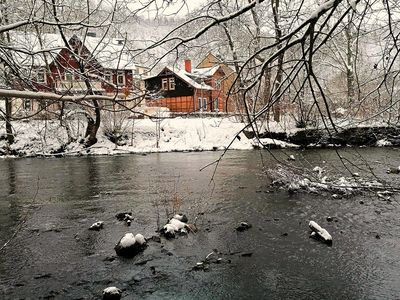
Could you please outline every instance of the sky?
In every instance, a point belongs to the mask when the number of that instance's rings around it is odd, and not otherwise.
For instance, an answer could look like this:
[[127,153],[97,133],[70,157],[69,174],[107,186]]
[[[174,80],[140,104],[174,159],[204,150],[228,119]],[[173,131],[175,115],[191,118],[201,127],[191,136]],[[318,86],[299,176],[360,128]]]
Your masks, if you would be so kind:
[[204,0],[140,0],[138,1],[132,1],[129,5],[130,9],[134,10],[139,9],[151,2],[149,6],[141,15],[145,17],[151,18],[155,17],[157,13],[161,14],[164,16],[175,16],[173,15],[183,16],[205,4],[208,1]]

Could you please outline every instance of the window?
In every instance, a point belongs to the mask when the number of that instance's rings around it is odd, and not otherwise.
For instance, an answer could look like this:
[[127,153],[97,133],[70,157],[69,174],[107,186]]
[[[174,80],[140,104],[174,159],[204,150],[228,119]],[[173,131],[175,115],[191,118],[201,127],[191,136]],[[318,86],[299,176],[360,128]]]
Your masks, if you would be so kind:
[[36,81],[39,83],[45,83],[46,81],[45,74],[45,70],[43,69],[39,69],[37,72],[36,77]]
[[125,83],[125,76],[123,72],[119,72],[117,76],[117,84],[120,85],[124,85]]
[[199,112],[207,111],[207,98],[203,98],[199,97],[198,100],[198,108]]
[[23,103],[23,108],[28,111],[32,110],[32,104],[31,100],[24,100]]
[[219,101],[218,101],[219,99],[218,98],[214,98],[213,104],[213,108],[215,112],[219,112],[219,108],[218,107]]
[[220,90],[221,88],[221,81],[219,80],[215,80],[214,83],[214,87],[216,90]]
[[203,98],[203,110],[206,111],[207,111],[207,98]]
[[168,79],[169,85],[169,90],[175,90],[175,78],[173,77]]
[[113,77],[111,72],[106,72],[104,76],[105,81],[108,83],[113,83]]
[[70,71],[66,70],[64,72],[64,80],[67,81],[72,81],[73,79],[73,75]]
[[168,80],[167,78],[163,78],[162,81],[162,88],[161,86],[162,90],[168,90]]

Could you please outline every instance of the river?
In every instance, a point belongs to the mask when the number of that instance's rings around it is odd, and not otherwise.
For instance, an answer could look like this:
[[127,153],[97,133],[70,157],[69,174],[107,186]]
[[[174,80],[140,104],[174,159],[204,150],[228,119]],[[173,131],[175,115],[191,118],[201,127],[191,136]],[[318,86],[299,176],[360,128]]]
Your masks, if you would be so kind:
[[[271,190],[269,177],[263,172],[263,167],[275,168],[277,162],[265,151],[229,151],[219,165],[212,183],[213,166],[200,172],[200,168],[217,159],[222,152],[148,154],[144,155],[75,157],[55,159],[0,159],[0,245],[4,244],[20,226],[20,230],[0,254],[0,299],[100,299],[102,290],[110,285],[123,289],[123,299],[397,299],[400,294],[400,226],[398,195],[388,203],[372,195],[365,195],[347,199],[334,199],[329,196],[299,193],[290,196],[286,191]],[[125,232],[141,233],[147,237],[155,235],[158,221],[165,224],[167,212],[171,213],[174,205],[192,220],[196,215],[199,232],[171,240],[162,239],[161,243],[151,242],[144,252],[132,259],[116,258],[113,247]],[[371,170],[392,182],[398,181],[399,175],[385,174],[387,164],[400,165],[399,151],[394,149],[347,149],[341,154],[351,163],[359,165],[368,161],[371,169],[357,170],[362,176]],[[310,168],[321,164],[330,169],[343,169],[335,150],[312,150],[294,153],[297,158],[296,164],[304,164]],[[332,247],[309,238],[308,220],[315,220],[328,230],[334,238]],[[207,271],[191,269],[213,251],[219,252],[211,256],[222,258],[221,263],[211,263]],[[130,227],[116,220],[115,213],[131,210],[135,219]],[[99,220],[105,221],[104,229],[98,232],[88,230],[89,225]],[[247,221],[254,226],[247,231],[238,232],[234,229],[242,221]],[[273,151],[275,157],[284,159],[285,155],[280,151]],[[327,222],[326,216],[335,216],[338,222]]]

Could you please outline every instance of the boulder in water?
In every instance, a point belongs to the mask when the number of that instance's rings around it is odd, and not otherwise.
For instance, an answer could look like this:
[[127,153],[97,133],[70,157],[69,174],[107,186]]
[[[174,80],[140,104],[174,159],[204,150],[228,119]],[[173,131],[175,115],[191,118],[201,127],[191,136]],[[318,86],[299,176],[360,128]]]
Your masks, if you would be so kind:
[[309,221],[309,226],[312,231],[312,232],[310,236],[311,237],[319,239],[326,243],[330,245],[332,244],[332,237],[328,232],[328,231],[323,228],[313,221]]
[[115,249],[117,255],[125,257],[132,257],[143,251],[147,246],[145,238],[141,234],[137,234],[135,237],[132,233],[126,233],[120,240],[117,244],[114,249]]
[[249,229],[253,226],[252,225],[246,222],[241,222],[237,228],[236,229],[236,230],[241,232]]
[[116,287],[109,287],[103,290],[103,300],[117,300],[121,299],[122,293],[122,291]]
[[98,231],[102,229],[103,229],[104,225],[104,222],[102,221],[98,221],[94,223],[89,227],[89,230],[93,230]]

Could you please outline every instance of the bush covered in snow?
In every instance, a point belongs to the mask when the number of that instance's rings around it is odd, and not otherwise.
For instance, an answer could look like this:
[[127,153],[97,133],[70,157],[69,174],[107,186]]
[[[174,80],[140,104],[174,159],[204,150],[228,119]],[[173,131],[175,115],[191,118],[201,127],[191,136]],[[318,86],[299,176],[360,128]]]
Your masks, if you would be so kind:
[[371,180],[360,177],[359,174],[354,173],[350,176],[324,174],[326,173],[323,168],[316,166],[312,171],[303,169],[291,168],[279,165],[275,168],[266,170],[267,174],[272,178],[272,185],[285,189],[290,193],[302,192],[317,193],[329,193],[335,198],[347,197],[362,193],[364,191],[379,191],[378,196],[385,189],[384,185],[376,180]]

